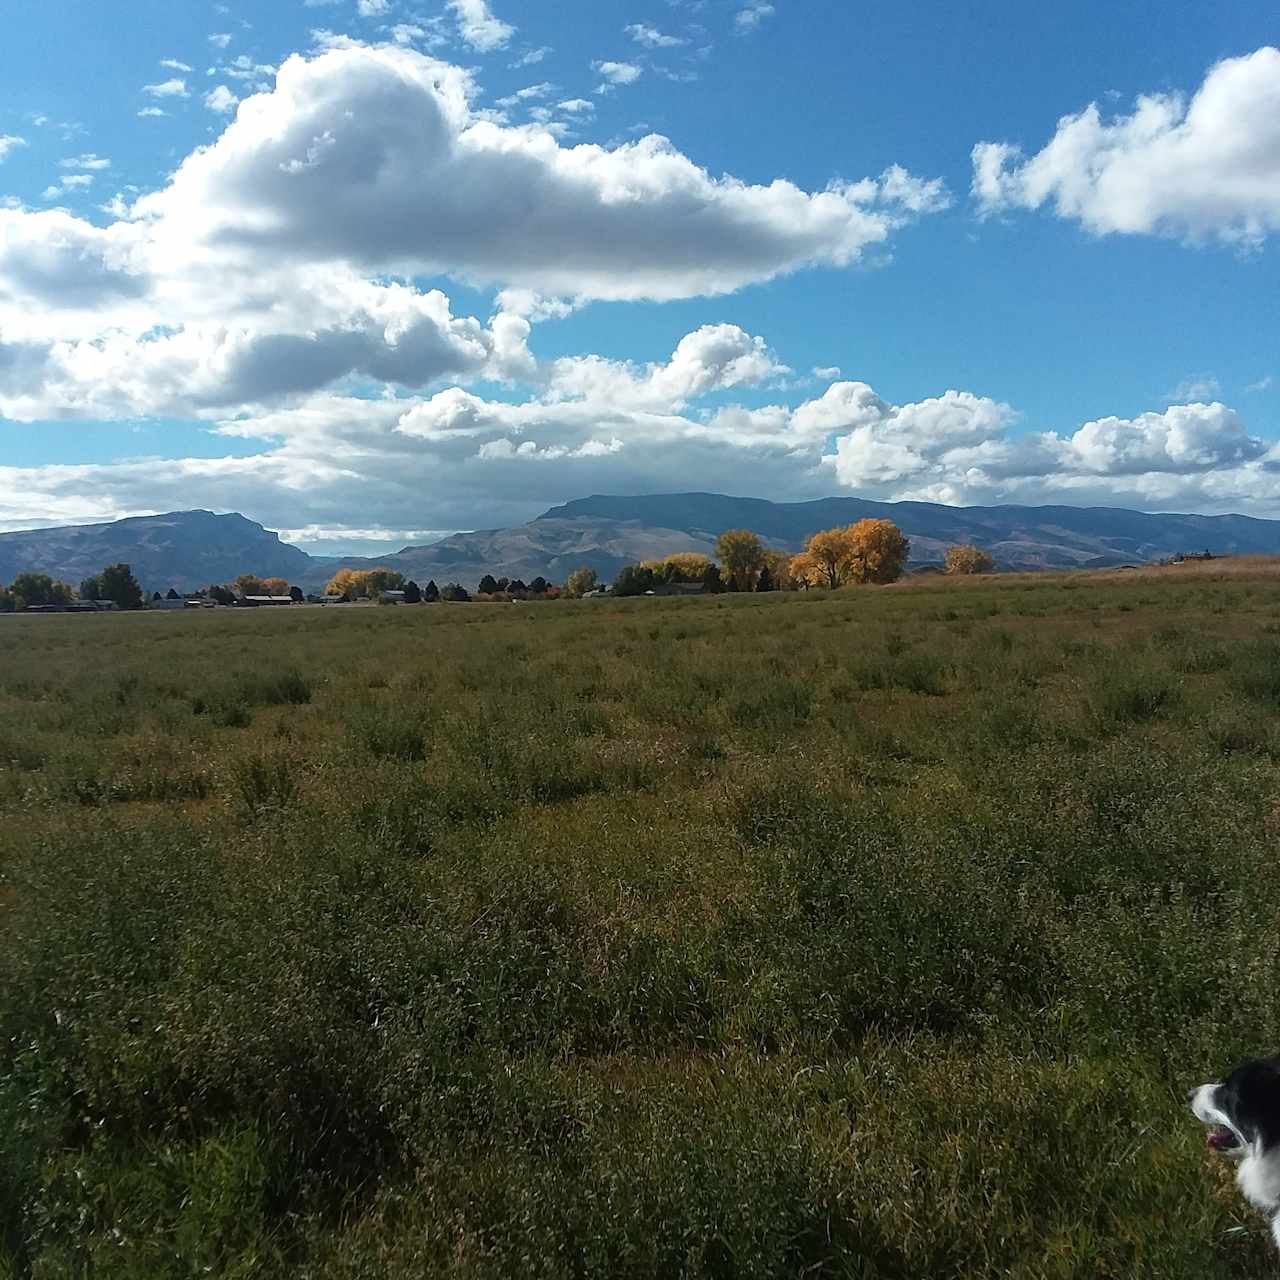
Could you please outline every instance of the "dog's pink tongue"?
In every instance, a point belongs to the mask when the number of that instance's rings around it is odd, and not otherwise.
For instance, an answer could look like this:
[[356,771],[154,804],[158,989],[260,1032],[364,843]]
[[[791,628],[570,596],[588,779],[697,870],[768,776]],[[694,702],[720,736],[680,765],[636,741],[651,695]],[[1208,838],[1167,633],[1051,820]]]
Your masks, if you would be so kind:
[[1224,1126],[1216,1126],[1208,1131],[1206,1135],[1206,1145],[1209,1150],[1218,1152],[1228,1150],[1236,1145],[1236,1140],[1231,1131]]

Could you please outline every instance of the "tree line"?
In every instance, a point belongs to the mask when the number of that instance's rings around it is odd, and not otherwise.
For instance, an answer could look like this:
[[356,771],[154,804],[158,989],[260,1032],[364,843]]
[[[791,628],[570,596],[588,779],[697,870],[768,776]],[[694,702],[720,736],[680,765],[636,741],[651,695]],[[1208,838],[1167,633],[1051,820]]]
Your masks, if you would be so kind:
[[[716,541],[716,560],[699,552],[683,552],[622,567],[617,573],[609,593],[621,597],[641,595],[672,585],[698,586],[707,593],[829,589],[855,584],[885,584],[897,580],[905,570],[911,544],[894,522],[886,519],[865,519],[852,524],[814,533],[798,555],[766,546],[757,533],[743,529],[726,530]],[[585,566],[571,573],[561,587],[538,575],[528,582],[484,573],[473,596],[457,581],[440,588],[431,580],[423,588],[397,571],[380,566],[369,569],[340,568],[326,584],[322,600],[380,599],[394,591],[407,603],[579,598],[602,589],[597,571]],[[7,588],[0,584],[0,612],[70,605],[74,600],[108,602],[120,609],[144,608],[145,596],[128,563],[118,563],[81,582],[78,590],[43,573],[20,573]],[[290,596],[296,603],[308,598],[285,578],[244,573],[228,584],[211,584],[191,596],[231,606],[246,598]],[[971,543],[949,547],[944,560],[943,571],[952,576],[993,572],[995,565],[991,553]],[[183,599],[170,587],[167,599]],[[157,590],[151,601],[163,599]]]
[[[746,529],[725,530],[716,541],[716,561],[705,555],[686,553],[624,567],[617,575],[613,587],[614,595],[638,595],[673,584],[697,583],[706,591],[754,592],[819,588],[836,589],[849,584],[886,584],[896,580],[903,574],[910,552],[910,541],[895,523],[886,519],[865,519],[855,523],[814,533],[798,555],[766,546],[758,534]],[[975,547],[952,548],[945,567],[948,573],[988,571],[994,566],[990,556]]]
[[126,562],[105,567],[99,574],[83,580],[77,589],[44,573],[27,572],[17,575],[7,587],[0,586],[0,612],[10,612],[38,608],[67,606],[77,600],[84,601],[109,602],[119,609],[139,609],[144,603],[143,591]]

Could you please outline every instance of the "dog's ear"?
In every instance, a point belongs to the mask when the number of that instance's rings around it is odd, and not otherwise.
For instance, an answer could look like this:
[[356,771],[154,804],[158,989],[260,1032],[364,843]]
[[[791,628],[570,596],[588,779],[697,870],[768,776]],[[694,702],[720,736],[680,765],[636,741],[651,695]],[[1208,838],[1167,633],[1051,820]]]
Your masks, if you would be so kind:
[[1246,1122],[1252,1132],[1250,1136],[1260,1141],[1264,1150],[1280,1146],[1280,1055],[1247,1064],[1238,1070],[1234,1080],[1235,1108],[1241,1120]]

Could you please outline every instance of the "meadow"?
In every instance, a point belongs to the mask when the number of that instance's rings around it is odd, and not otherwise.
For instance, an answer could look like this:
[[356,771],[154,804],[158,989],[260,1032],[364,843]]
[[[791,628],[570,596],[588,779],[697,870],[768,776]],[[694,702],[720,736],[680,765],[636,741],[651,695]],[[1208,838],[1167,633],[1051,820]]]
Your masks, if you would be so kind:
[[1263,563],[1085,575],[1011,576],[767,596],[0,619],[0,1277],[846,1277],[862,1280],[969,1277],[1256,1277],[1274,1272],[1265,1224],[1247,1210],[1186,1107],[1184,1092],[1246,1056],[1280,1048],[1280,566]]

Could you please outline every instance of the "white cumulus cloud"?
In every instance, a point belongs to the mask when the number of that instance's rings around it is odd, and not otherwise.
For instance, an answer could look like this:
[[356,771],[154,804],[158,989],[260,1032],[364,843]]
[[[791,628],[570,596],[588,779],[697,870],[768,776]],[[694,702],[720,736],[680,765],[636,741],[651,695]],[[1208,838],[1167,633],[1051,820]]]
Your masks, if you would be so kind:
[[685,39],[667,34],[650,25],[642,23],[629,24],[624,29],[625,33],[636,43],[648,48],[667,48],[683,46],[688,43]]
[[643,69],[639,64],[606,60],[593,63],[593,68],[602,79],[606,88],[634,83],[643,74]]
[[184,98],[190,96],[185,79],[175,77],[163,82],[145,85],[142,91],[151,96],[161,98],[173,97]]
[[208,109],[217,113],[224,114],[232,112],[240,100],[226,85],[219,85],[204,96],[204,104]]
[[[449,0],[448,7],[455,15],[459,36],[469,47],[479,52],[489,52],[505,47],[517,29],[493,15],[487,0]],[[532,62],[538,59],[525,55],[527,61]]]
[[1216,240],[1253,247],[1280,228],[1280,49],[1265,46],[1246,56],[1227,59],[1213,66],[1190,101],[1178,93],[1140,97],[1132,113],[1107,119],[1095,104],[1061,119],[1051,140],[1036,154],[1025,158],[1018,146],[1005,142],[980,142],[973,150],[973,193],[983,214],[1048,206],[1060,217],[1077,221],[1094,233],[1156,234],[1192,241]]
[[763,23],[765,19],[773,15],[775,11],[774,5],[766,0],[748,0],[744,7],[739,10],[735,16],[735,27],[741,33],[748,33],[754,31]]
[[339,260],[369,271],[442,272],[471,283],[521,287],[547,295],[607,298],[670,298],[725,292],[810,265],[849,265],[908,223],[947,204],[942,182],[918,179],[895,167],[876,179],[833,183],[813,194],[782,180],[759,186],[711,176],[658,135],[615,147],[559,145],[549,133],[510,128],[476,116],[471,109],[472,84],[466,73],[409,49],[352,45],[308,58],[293,56],[280,67],[274,91],[248,98],[218,141],[187,156],[166,189],[140,200],[135,211],[167,255],[186,257],[194,240],[223,255],[275,255],[294,262]]

